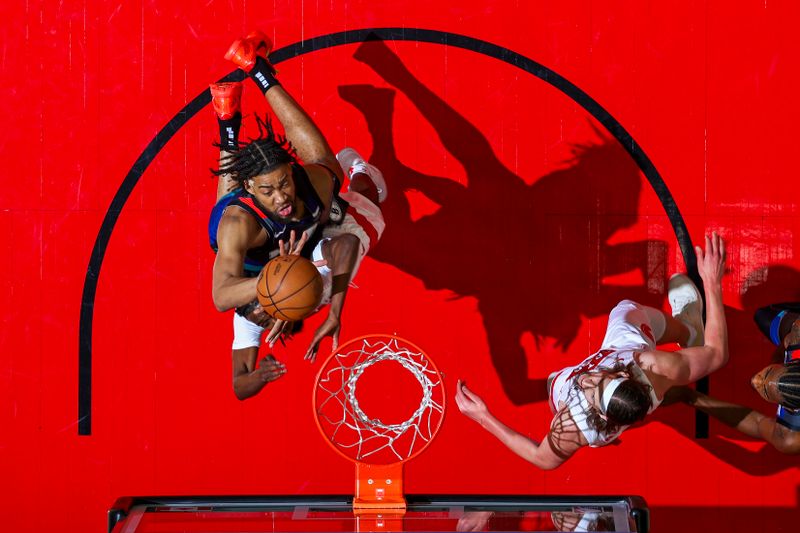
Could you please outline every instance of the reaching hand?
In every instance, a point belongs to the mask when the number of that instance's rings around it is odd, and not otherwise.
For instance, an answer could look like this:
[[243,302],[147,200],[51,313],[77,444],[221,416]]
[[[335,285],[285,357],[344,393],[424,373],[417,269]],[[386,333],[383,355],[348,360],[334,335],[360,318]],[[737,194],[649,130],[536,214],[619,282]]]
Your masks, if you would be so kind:
[[725,261],[726,257],[724,240],[714,231],[711,236],[706,235],[705,240],[705,251],[698,246],[695,247],[698,260],[698,269],[700,276],[706,286],[721,286],[721,281],[725,271]]
[[456,393],[455,397],[456,403],[460,411],[466,416],[480,424],[488,413],[488,410],[483,400],[476,394],[469,389],[463,381],[458,380]]
[[284,240],[279,240],[279,252],[280,256],[293,255],[299,255],[308,239],[308,234],[304,232],[299,241],[296,241],[296,234],[295,230],[291,230],[288,246],[288,248]]
[[254,307],[245,317],[249,321],[265,329],[271,327],[275,321],[264,311],[263,307],[259,304]]
[[286,372],[285,364],[277,360],[272,355],[268,355],[260,361],[259,366],[255,371],[263,383],[268,383],[276,380],[283,376]]
[[314,362],[321,342],[326,336],[332,336],[333,340],[332,347],[332,351],[335,351],[338,347],[339,333],[341,325],[338,317],[329,315],[323,324],[319,327],[315,333],[313,340],[304,357],[304,359]]
[[291,321],[285,321],[280,319],[276,319],[273,326],[270,330],[266,337],[266,341],[270,348],[274,347],[275,344],[279,339],[283,345],[284,332],[292,332]]

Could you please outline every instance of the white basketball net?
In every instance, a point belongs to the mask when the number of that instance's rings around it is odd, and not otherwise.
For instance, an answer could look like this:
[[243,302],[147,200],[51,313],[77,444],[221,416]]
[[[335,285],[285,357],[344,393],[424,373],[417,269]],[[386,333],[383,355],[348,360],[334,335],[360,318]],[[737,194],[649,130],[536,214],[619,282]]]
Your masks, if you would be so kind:
[[[442,421],[444,409],[444,392],[441,377],[424,354],[400,343],[395,337],[376,337],[363,339],[346,351],[335,354],[327,364],[317,383],[316,411],[320,426],[333,444],[349,457],[361,462],[390,463],[407,459],[427,445],[434,437]],[[419,406],[408,419],[400,423],[386,424],[379,418],[369,418],[360,406],[357,396],[357,386],[359,379],[368,368],[377,363],[394,360],[415,377],[421,388],[422,398]],[[391,383],[386,383],[386,387],[391,387]]]

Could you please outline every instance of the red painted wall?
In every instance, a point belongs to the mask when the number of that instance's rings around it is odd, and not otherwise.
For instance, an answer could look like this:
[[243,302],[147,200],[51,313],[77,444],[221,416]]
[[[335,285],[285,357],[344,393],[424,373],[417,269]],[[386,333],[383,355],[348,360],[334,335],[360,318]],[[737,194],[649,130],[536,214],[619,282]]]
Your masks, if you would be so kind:
[[[142,175],[116,222],[100,271],[93,316],[92,434],[78,437],[78,339],[81,298],[93,244],[115,194],[145,147],[178,111],[233,67],[221,57],[233,39],[256,27],[267,32],[279,47],[328,33],[377,27],[426,28],[484,40],[536,61],[580,87],[628,131],[664,179],[695,243],[714,228],[729,241],[730,273],[725,282],[731,342],[731,363],[710,379],[712,393],[768,411],[747,385],[750,374],[765,364],[772,350],[750,319],[756,306],[800,297],[800,244],[794,156],[799,7],[790,2],[503,2],[321,2],[45,2],[4,5],[2,135],[2,333],[0,337],[0,472],[4,472],[0,521],[8,531],[102,531],[106,509],[117,496],[134,494],[343,493],[352,490],[353,469],[320,439],[312,419],[310,398],[316,368],[300,358],[320,316],[289,347],[276,351],[289,373],[252,401],[237,402],[230,386],[230,315],[215,312],[209,293],[212,261],[204,226],[214,197],[215,120],[205,108],[177,132]],[[456,378],[465,378],[502,420],[538,439],[550,421],[540,382],[552,371],[582,359],[602,340],[607,310],[625,296],[663,307],[665,279],[684,263],[664,207],[629,155],[580,105],[529,72],[472,51],[430,43],[388,42],[404,67],[392,67],[376,44],[366,50],[367,63],[353,58],[358,45],[337,46],[281,63],[280,80],[312,114],[335,149],[352,144],[383,167],[391,187],[385,240],[361,269],[346,306],[342,340],[371,332],[394,332],[425,348],[444,372],[451,396]],[[798,461],[745,439],[712,421],[708,440],[694,438],[694,413],[682,406],[660,409],[648,424],[624,433],[619,446],[582,452],[559,470],[545,473],[519,459],[456,410],[453,402],[438,440],[405,470],[408,492],[642,494],[654,509],[654,526],[674,529],[688,516],[706,531],[780,530],[798,507]],[[244,105],[249,114],[267,109],[253,85],[247,84]],[[427,90],[391,77],[406,67]]]

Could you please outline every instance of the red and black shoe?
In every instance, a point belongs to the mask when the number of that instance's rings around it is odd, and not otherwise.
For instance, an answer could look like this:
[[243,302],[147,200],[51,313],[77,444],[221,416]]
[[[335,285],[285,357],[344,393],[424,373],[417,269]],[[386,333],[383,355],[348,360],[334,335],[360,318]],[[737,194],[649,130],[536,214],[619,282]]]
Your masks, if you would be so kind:
[[240,112],[240,108],[242,89],[242,82],[223,82],[210,84],[210,88],[212,99],[212,105],[215,113],[220,120],[226,120],[230,119]]
[[[248,34],[245,38],[236,40],[230,47],[224,56],[226,60],[230,60],[240,68],[246,72],[250,72],[256,64],[257,58],[261,56],[269,65],[268,56],[272,49],[273,45],[271,40],[261,31],[255,30]],[[274,68],[270,65],[274,74]]]

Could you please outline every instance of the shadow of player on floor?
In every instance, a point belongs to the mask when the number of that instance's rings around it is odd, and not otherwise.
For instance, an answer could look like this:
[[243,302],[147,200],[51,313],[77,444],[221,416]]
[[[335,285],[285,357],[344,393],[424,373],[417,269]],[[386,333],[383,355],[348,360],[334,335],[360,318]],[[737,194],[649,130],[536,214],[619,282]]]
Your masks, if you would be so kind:
[[[583,319],[607,314],[616,303],[626,297],[659,308],[664,299],[666,245],[661,241],[647,240],[612,243],[616,233],[635,224],[643,178],[633,160],[616,141],[598,134],[594,142],[573,143],[572,158],[563,168],[546,174],[530,185],[503,164],[479,130],[415,77],[382,41],[370,41],[360,45],[353,57],[369,66],[395,89],[358,85],[340,86],[340,96],[364,114],[375,147],[369,160],[383,171],[390,193],[382,208],[389,225],[373,256],[420,279],[429,290],[449,289],[461,297],[475,297],[486,330],[492,361],[508,398],[517,405],[547,400],[545,380],[528,378],[528,360],[520,338],[528,332],[538,340],[552,338],[563,352],[574,341]],[[466,186],[446,177],[426,175],[400,162],[393,141],[394,99],[398,90],[407,97],[435,130],[443,146],[466,170],[468,182]],[[440,206],[435,213],[414,220],[406,191],[418,191]],[[638,270],[644,282],[636,286],[604,284],[604,278]],[[588,355],[576,353],[575,362]]]

